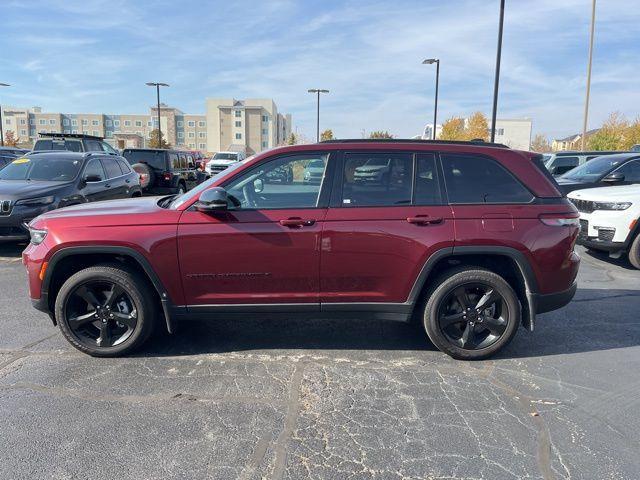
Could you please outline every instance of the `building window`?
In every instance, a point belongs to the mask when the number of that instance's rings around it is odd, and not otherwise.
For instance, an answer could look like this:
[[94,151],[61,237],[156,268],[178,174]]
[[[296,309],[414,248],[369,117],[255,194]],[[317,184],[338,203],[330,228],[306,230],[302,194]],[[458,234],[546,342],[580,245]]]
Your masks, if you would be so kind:
[[71,123],[73,127],[74,126],[77,126],[77,121],[76,119],[72,119]]
[[206,132],[199,132],[198,134],[199,138],[206,138]]
[[140,127],[142,126],[142,122],[140,121],[136,121],[135,124],[136,127]]
[[496,128],[496,135],[498,135],[503,136],[504,134],[504,128]]
[[6,120],[5,118],[5,124],[7,125],[11,125],[11,119],[7,118]]
[[88,120],[84,119],[81,122],[82,125],[84,126],[88,125]]
[[30,129],[30,136],[35,136],[36,134],[36,130],[34,129]]
[[199,147],[201,150],[205,150],[206,149],[206,145],[205,143],[201,143],[200,142]]
[[178,127],[182,127],[184,126],[184,122],[182,121],[177,121],[177,125]]
[[235,112],[234,113],[236,118],[240,118],[242,115],[242,111],[240,110],[235,110]]
[[193,132],[188,132],[188,138],[195,138],[195,133]]
[[62,123],[64,127],[65,126],[68,126],[69,124],[69,120],[67,119],[63,119]]
[[235,121],[235,127],[242,127],[242,122],[240,121]]
[[195,148],[195,144],[194,143],[190,143],[189,142],[188,147],[192,149]]
[[235,139],[238,140],[242,139],[242,134],[240,133],[236,133],[235,135]]
[[87,135],[89,134],[89,132],[85,130],[84,131],[83,129],[82,134]]
[[112,122],[111,120],[107,120],[106,119],[105,124],[107,127],[111,127],[112,126]]
[[20,124],[22,125],[26,125],[26,119],[20,119]]
[[50,119],[49,122],[50,125],[55,125],[56,123],[55,119]]
[[99,132],[94,130],[92,133],[94,136],[99,136]]
[[112,138],[113,136],[113,132],[109,131],[107,133],[106,131],[106,135],[108,138]]
[[264,141],[262,143],[262,148],[267,148],[268,146],[268,142]]
[[264,135],[268,135],[268,130],[267,128],[263,128],[262,130],[262,134]]
[[114,120],[113,123],[115,127],[119,127],[120,125],[120,120]]
[[30,118],[29,123],[31,125],[35,125],[35,120],[32,118]]
[[152,121],[148,121],[147,124],[148,127],[150,127],[154,124],[153,123]]
[[177,137],[181,139],[185,138],[184,137],[184,132],[177,132]]
[[99,124],[100,123],[96,120],[92,120],[92,126],[98,126]]
[[20,131],[20,135],[22,136],[26,136],[27,134],[27,130],[23,129],[21,130]]
[[73,129],[72,132],[72,134],[77,134],[78,132],[78,130],[77,129]]
[[199,127],[205,127],[206,125],[207,124],[203,121],[199,121],[198,123]]
[[195,121],[188,121],[188,126],[191,127],[195,127]]
[[266,115],[262,115],[262,121],[264,122],[268,122],[268,116]]
[[46,125],[46,120],[44,119],[40,119],[39,121],[39,125]]
[[129,120],[125,120],[124,122],[124,126],[131,126],[131,121]]
[[143,137],[141,136],[143,136],[141,131],[136,131],[136,133],[135,131],[136,135]]

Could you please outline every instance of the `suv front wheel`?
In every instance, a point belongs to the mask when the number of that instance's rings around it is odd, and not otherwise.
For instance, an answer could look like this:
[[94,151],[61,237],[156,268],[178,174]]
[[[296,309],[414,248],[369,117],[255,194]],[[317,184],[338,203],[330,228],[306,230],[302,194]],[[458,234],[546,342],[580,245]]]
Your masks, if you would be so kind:
[[147,282],[137,274],[121,268],[116,265],[100,265],[81,270],[70,277],[62,286],[57,296],[55,306],[55,316],[65,338],[77,349],[92,356],[107,357],[123,355],[141,346],[148,338],[153,328],[155,310],[154,296]]
[[518,298],[511,286],[500,276],[488,270],[465,268],[447,272],[436,281],[428,299],[423,316],[424,326],[428,336],[436,347],[456,359],[475,360],[490,357],[508,344],[514,336],[521,321],[521,310]]

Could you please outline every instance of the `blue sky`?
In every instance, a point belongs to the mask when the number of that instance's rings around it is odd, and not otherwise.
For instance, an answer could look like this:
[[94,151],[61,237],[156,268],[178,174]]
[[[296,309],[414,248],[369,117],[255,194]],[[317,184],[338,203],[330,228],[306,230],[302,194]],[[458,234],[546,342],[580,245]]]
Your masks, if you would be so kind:
[[[205,97],[272,97],[282,112],[292,112],[297,130],[312,139],[315,131],[315,100],[306,90],[313,87],[328,88],[332,93],[322,98],[321,128],[331,128],[338,137],[360,137],[362,131],[385,129],[399,136],[415,136],[432,117],[435,66],[420,65],[423,58],[441,57],[440,119],[480,110],[490,115],[497,32],[498,0],[338,1],[213,1],[199,0],[163,1],[85,0],[1,0],[0,81],[14,85],[0,90],[1,104],[42,107],[44,111],[124,113],[146,113],[155,96],[145,81],[165,81],[172,85],[161,93],[165,102],[188,113],[204,113]],[[581,130],[591,0],[507,0],[499,112],[499,118],[532,117],[535,132],[556,138]],[[597,14],[590,127],[599,126],[611,111],[620,111],[632,119],[640,113],[640,11],[637,0],[599,0]]]

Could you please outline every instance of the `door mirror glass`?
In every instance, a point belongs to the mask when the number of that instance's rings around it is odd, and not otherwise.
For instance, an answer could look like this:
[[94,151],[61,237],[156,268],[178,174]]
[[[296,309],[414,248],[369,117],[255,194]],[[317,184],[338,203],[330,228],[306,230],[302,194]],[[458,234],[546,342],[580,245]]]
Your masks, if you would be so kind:
[[221,187],[213,187],[202,192],[198,200],[194,205],[197,211],[205,213],[215,211],[226,210],[228,207],[228,196],[226,190]]
[[618,172],[614,172],[606,176],[602,179],[603,182],[614,183],[621,182],[625,180],[625,175],[623,174]]
[[254,191],[257,193],[261,193],[264,189],[264,183],[262,179],[258,178],[259,179],[255,179],[253,183],[254,187]]
[[87,174],[89,175],[85,175],[84,179],[85,183],[92,183],[101,182],[102,180],[101,176],[96,174]]

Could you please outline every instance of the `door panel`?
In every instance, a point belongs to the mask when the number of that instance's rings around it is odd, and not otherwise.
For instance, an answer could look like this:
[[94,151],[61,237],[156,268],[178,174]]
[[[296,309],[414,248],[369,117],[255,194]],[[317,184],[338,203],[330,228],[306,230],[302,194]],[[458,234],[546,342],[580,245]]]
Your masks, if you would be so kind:
[[[192,211],[184,211],[178,227],[178,249],[186,301],[189,305],[233,304],[318,303],[319,293],[319,247],[323,221],[327,209],[311,209],[231,211],[213,215]],[[305,221],[305,225],[282,225],[281,221],[298,218]]]

